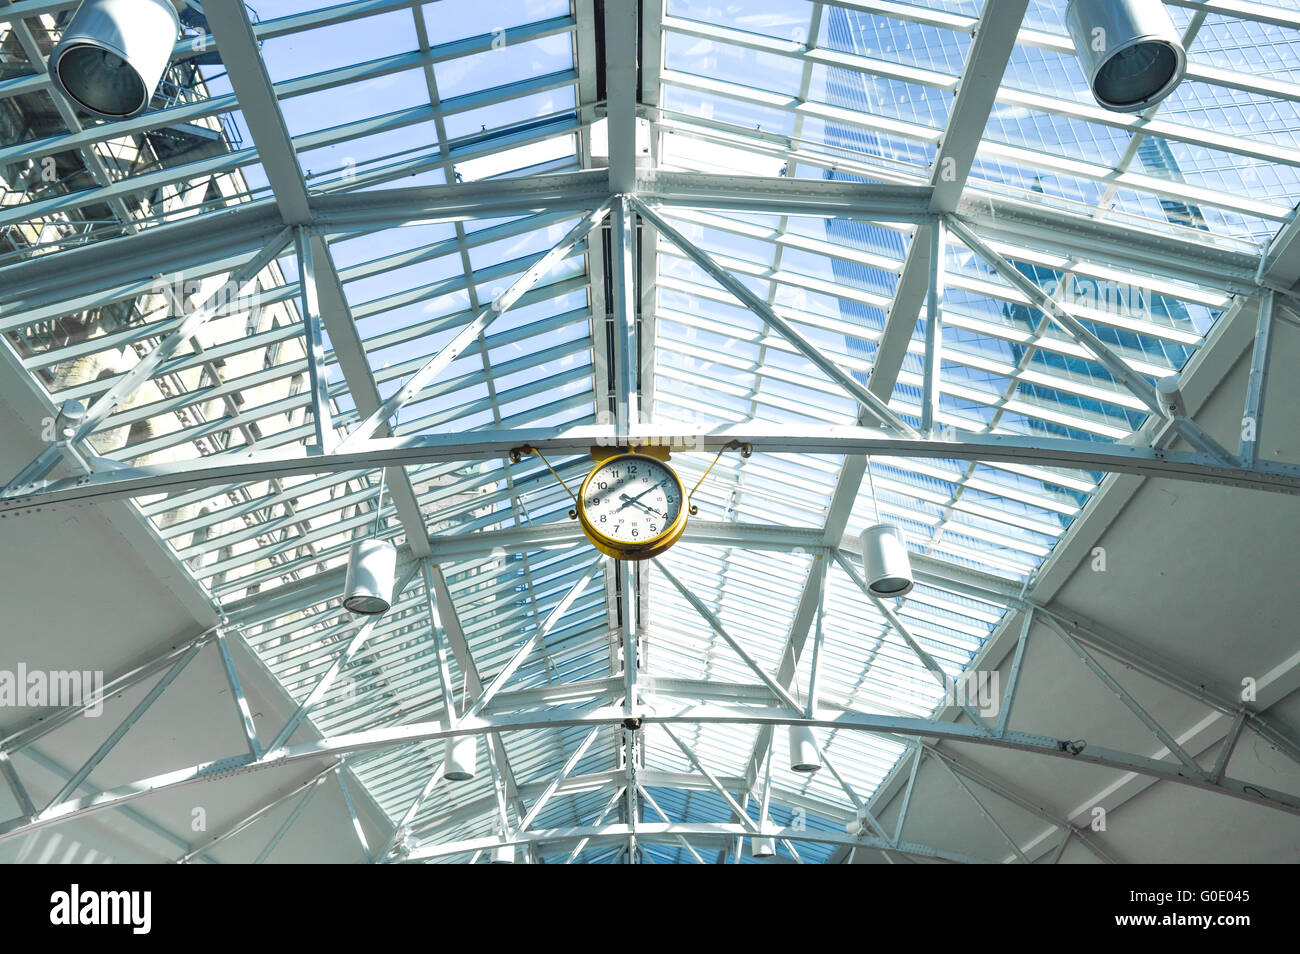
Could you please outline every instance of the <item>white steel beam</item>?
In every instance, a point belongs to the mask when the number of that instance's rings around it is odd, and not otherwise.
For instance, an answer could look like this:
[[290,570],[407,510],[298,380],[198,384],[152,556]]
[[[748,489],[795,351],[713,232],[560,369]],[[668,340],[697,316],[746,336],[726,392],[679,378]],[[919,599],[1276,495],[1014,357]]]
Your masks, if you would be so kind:
[[1207,774],[1171,735],[1084,649],[1070,635],[1050,614],[1043,614],[1042,619],[1060,638],[1071,652],[1084,663],[1098,678],[1159,740],[1171,752],[1190,770],[1195,773]]
[[[945,672],[939,664],[915,639],[894,611],[882,600],[871,594],[864,578],[842,552],[836,552],[835,557],[836,561],[852,581],[877,608],[903,640],[916,655],[949,697],[955,699],[960,699],[960,695],[955,691],[955,680]],[[964,702],[958,702],[959,706],[973,724],[989,728],[981,715],[972,707]]]
[[[638,791],[641,798],[659,816],[661,821],[666,823],[670,822],[669,817],[662,809],[644,787],[638,784]],[[703,859],[684,836],[677,836],[676,840],[678,844],[688,852],[698,864],[705,864]]]
[[[894,851],[912,856],[964,864],[988,864],[987,860],[950,850],[918,844],[905,843],[895,846],[877,837],[857,838],[846,834],[809,829],[779,828],[770,830],[770,836],[786,841],[815,843]],[[641,822],[637,828],[637,837],[648,843],[674,843],[684,837],[697,844],[706,841],[723,847],[737,838],[749,837],[752,833],[746,825],[739,823],[659,823]],[[591,844],[625,843],[631,832],[631,826],[624,824],[601,824],[563,829],[538,830],[513,833],[504,842],[508,844],[538,846],[542,848],[561,847],[576,841],[581,849]],[[488,849],[503,842],[494,835],[441,844],[427,845],[412,852],[408,861],[422,861]]]
[[340,453],[356,447],[424,389],[450,364],[551,269],[562,260],[601,223],[609,210],[609,203],[604,203],[581,219],[548,253],[540,258],[501,295],[495,299],[406,380],[396,392],[352,430],[338,446]]
[[640,3],[636,0],[607,0],[604,4],[604,40],[610,188],[614,194],[634,192],[636,184],[636,166],[638,54],[638,18]]
[[176,864],[186,864],[250,827],[266,814],[293,797],[315,787],[325,779],[327,775],[336,770],[335,766],[331,765],[284,794],[275,797],[251,812],[247,813],[215,835],[205,841],[202,845],[187,852],[175,859]]
[[[1213,779],[1167,761],[1070,740],[1012,730],[999,737],[981,727],[934,720],[851,712],[824,713],[815,719],[792,719],[785,710],[759,706],[719,706],[688,704],[672,709],[662,707],[639,714],[642,723],[664,726],[700,724],[805,725],[810,727],[957,741],[1034,753],[1116,769],[1121,772],[1181,784],[1300,816],[1300,796],[1234,778]],[[52,805],[33,820],[19,817],[0,823],[0,841],[99,811],[120,806],[153,794],[205,781],[354,753],[374,751],[460,736],[576,726],[622,726],[626,716],[621,704],[591,709],[555,708],[548,711],[489,718],[462,719],[454,728],[441,721],[415,723],[356,732],[268,751],[260,761],[244,754],[168,772],[119,787]]]
[[[433,581],[440,621],[443,625],[445,636],[465,681],[466,690],[473,699],[483,694],[484,687],[462,626],[461,621],[441,566],[431,560],[429,564],[430,575]],[[492,756],[497,762],[499,771],[508,796],[515,805],[517,814],[521,817],[525,812],[519,795],[517,782],[499,733],[489,733],[488,740]]]
[[1276,294],[1271,290],[1266,290],[1258,302],[1258,314],[1247,387],[1237,459],[1244,466],[1253,466],[1258,458],[1258,447],[1263,420]]
[[315,795],[324,785],[329,774],[333,771],[333,767],[317,777],[305,787],[307,789],[293,810],[285,819],[265,845],[254,860],[253,864],[264,864],[287,833],[307,809]]
[[982,768],[977,767],[954,753],[949,747],[923,746],[926,754],[944,761],[951,770],[1057,828],[1070,833],[1103,863],[1114,864],[1119,861],[1112,853],[1101,846],[1096,835],[1043,808],[1036,799],[1024,793]]
[[367,862],[374,864],[376,859],[372,854],[362,825],[354,807],[351,796],[345,781],[341,767],[334,772],[334,776],[341,790],[348,813],[356,836]]
[[253,716],[246,697],[224,632],[218,628],[216,636],[217,645],[223,664],[231,694],[250,753],[256,758],[260,758],[262,753]]
[[338,442],[334,427],[327,368],[325,362],[324,335],[318,288],[318,262],[310,237],[301,226],[294,230],[300,278],[299,312],[302,323],[311,401],[311,416],[315,446],[325,453],[332,451]]
[[[319,296],[321,319],[358,415],[370,415],[381,405],[382,399],[342,283],[325,238],[321,236],[311,236],[310,245],[316,265],[315,282]],[[421,557],[429,555],[428,534],[414,489],[404,468],[385,468],[383,483],[387,486],[412,552]],[[388,437],[391,431],[386,420],[375,429],[377,436]]]
[[995,272],[1026,295],[1034,306],[1089,351],[1112,376],[1145,404],[1154,415],[1173,421],[1184,439],[1201,451],[1225,461],[1235,458],[1192,420],[1172,412],[1150,384],[1071,312],[1010,264],[958,219],[949,217],[947,223],[963,244],[985,261]]
[[768,689],[794,713],[800,713],[803,709],[789,692],[768,674],[756,660],[745,650],[743,646],[728,633],[717,618],[694,593],[673,575],[663,563],[655,562],[655,567],[724,641],[759,678]]
[[[835,454],[932,459],[958,459],[1111,472],[1239,487],[1294,495],[1300,492],[1300,465],[1263,460],[1248,468],[1198,451],[1165,451],[1142,446],[1034,436],[946,431],[941,438],[908,437],[872,428],[807,426],[789,430],[762,424],[736,425],[693,434],[684,426],[646,424],[632,429],[630,443],[712,453],[738,442],[750,444],[760,453]],[[106,501],[167,491],[306,474],[372,469],[376,467],[501,458],[526,445],[556,455],[587,453],[592,445],[611,446],[616,439],[615,428],[596,425],[475,431],[359,441],[355,450],[325,454],[298,451],[230,452],[182,463],[131,466],[77,478],[49,480],[16,479],[0,497],[0,513],[27,512],[46,505]]]
[[573,584],[540,625],[530,635],[497,673],[490,684],[476,695],[475,701],[463,718],[472,718],[482,713],[517,670],[538,647],[544,646],[545,639],[574,602],[584,591],[601,568],[603,557],[596,562]]
[[946,248],[946,228],[943,221],[939,220],[929,227],[928,293],[926,297],[924,376],[921,427],[922,434],[932,434],[940,418],[942,378],[942,319],[941,310],[944,291],[944,279]]
[[303,225],[309,223],[312,217],[305,180],[245,5],[231,0],[208,0],[204,7],[204,12],[244,118],[284,222],[289,225]]
[[[357,630],[345,648],[335,656],[328,669],[321,676],[312,690],[286,722],[267,749],[275,750],[284,746],[310,711],[325,695],[343,669],[370,638],[371,633],[384,617],[380,614],[368,618]],[[392,597],[393,603],[397,601],[418,570],[418,565],[412,564],[397,578]],[[346,629],[350,623],[345,623],[339,630]]]
[[[14,482],[21,483],[40,479],[50,472],[62,456],[62,446],[73,448],[92,434],[109,414],[130,397],[179,346],[188,341],[215,315],[218,308],[228,298],[226,289],[219,289],[201,306],[184,317],[183,321],[112,387],[91,404],[68,441],[50,445],[14,478]],[[235,297],[243,296],[262,270],[279,255],[290,239],[292,230],[284,229],[248,261],[235,271],[231,279],[237,290]]]
[[11,759],[7,752],[0,750],[0,775],[6,783],[19,807],[21,818],[29,821],[37,814],[38,810],[16,772]]
[[528,829],[558,790],[561,784],[571,773],[584,756],[599,734],[600,726],[590,730],[567,760],[559,772],[532,805],[519,824],[521,830]]
[[879,422],[900,434],[914,436],[917,432],[889,408],[887,404],[841,369],[838,364],[808,340],[765,302],[718,265],[708,254],[698,248],[639,200],[634,200],[637,209],[659,232],[714,280],[738,299],[751,311],[779,333],[816,367],[846,390]]
[[[616,788],[594,822],[594,826],[600,826],[609,813],[621,799],[624,793],[622,788]],[[571,864],[582,852],[590,840],[589,838],[580,838],[566,859],[565,864]]]
[[117,744],[189,664],[202,648],[202,644],[195,642],[140,701],[107,738],[73,775],[37,816],[43,816],[54,806],[62,802],[74,793]]
[[[624,444],[632,426],[640,422],[639,370],[637,360],[638,337],[635,264],[637,236],[636,217],[625,195],[613,199],[610,263],[613,304],[613,362],[609,370],[614,379],[616,440],[620,445]],[[604,342],[594,338],[593,348],[603,347]]]

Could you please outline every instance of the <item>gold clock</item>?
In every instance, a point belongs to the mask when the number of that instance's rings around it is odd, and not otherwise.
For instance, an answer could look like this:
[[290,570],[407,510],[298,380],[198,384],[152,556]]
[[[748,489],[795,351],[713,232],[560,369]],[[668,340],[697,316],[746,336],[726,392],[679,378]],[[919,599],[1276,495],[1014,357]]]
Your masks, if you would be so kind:
[[687,522],[688,504],[682,483],[671,467],[657,458],[637,453],[622,453],[599,461],[584,480],[577,498],[576,512],[583,530],[598,550],[619,560],[643,560],[664,552],[681,538]]

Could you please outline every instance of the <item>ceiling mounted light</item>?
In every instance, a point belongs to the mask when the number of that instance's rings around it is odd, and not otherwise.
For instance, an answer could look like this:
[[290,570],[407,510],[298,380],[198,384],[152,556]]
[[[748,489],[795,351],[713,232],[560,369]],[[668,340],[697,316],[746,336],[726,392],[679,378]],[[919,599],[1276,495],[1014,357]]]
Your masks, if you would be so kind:
[[889,598],[905,596],[912,590],[914,583],[906,545],[902,532],[896,527],[885,523],[867,528],[862,535],[863,555],[867,586],[870,593],[879,598]]
[[905,540],[900,529],[893,525],[882,523],[880,500],[876,492],[871,462],[869,457],[866,462],[866,471],[876,522],[865,530],[862,536],[864,567],[868,592],[875,598],[893,598],[907,595],[913,589],[913,578]]
[[357,540],[352,546],[347,570],[343,602],[344,608],[353,613],[364,615],[377,615],[387,612],[390,607],[394,585],[397,554],[396,548],[390,541],[375,539]]
[[458,782],[471,780],[475,777],[477,762],[477,736],[467,735],[450,739],[443,771],[443,778],[448,781]]
[[61,93],[88,112],[105,119],[129,118],[144,113],[168,63],[181,26],[177,12],[171,0],[85,0],[72,18],[49,59],[48,69],[54,85]]
[[821,758],[815,735],[811,727],[806,725],[797,724],[789,726],[789,748],[791,769],[796,772],[809,773],[818,771],[822,766]]
[[751,855],[756,858],[767,858],[775,856],[776,852],[775,843],[775,837],[769,836],[764,837],[755,837],[751,839]]
[[491,864],[515,864],[515,847],[512,845],[501,845],[493,848],[491,854]]
[[1071,0],[1066,11],[1066,24],[1093,94],[1098,103],[1110,111],[1139,112],[1157,103],[1170,94],[1182,79],[1186,69],[1186,51],[1161,0]]

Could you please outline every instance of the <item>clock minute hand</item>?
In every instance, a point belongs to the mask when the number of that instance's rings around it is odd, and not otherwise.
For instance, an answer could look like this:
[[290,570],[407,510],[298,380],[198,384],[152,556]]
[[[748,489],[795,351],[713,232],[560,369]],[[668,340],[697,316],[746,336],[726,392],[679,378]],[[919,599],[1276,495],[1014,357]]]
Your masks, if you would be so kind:
[[629,497],[626,495],[621,495],[623,499],[629,502],[637,502],[642,497],[649,493],[662,487],[668,483],[668,479],[666,477],[663,481],[641,492],[633,497]]

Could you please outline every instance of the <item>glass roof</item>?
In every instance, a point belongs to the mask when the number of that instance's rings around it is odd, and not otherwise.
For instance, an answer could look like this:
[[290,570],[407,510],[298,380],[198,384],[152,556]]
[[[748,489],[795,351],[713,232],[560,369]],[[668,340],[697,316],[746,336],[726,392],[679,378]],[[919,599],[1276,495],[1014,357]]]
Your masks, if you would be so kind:
[[[239,632],[295,702],[302,703],[364,624],[311,578],[343,567],[352,541],[371,533],[409,544],[394,482],[404,475],[434,547],[445,595],[418,571],[308,716],[327,735],[439,718],[517,662],[497,704],[545,709],[547,688],[603,679],[606,690],[565,704],[595,707],[619,701],[621,572],[571,533],[569,495],[533,456],[258,479],[137,499],[163,546],[223,608],[239,608]],[[819,703],[829,709],[926,718],[942,708],[943,692],[911,647],[820,542],[835,521],[847,541],[881,520],[896,524],[925,564],[1026,585],[1099,487],[1103,473],[962,460],[875,457],[860,485],[847,479],[848,458],[760,450],[748,459],[724,454],[697,494],[701,520],[740,528],[720,543],[698,533],[641,570],[646,608],[641,671],[664,697],[705,680],[752,694],[756,676],[662,572],[677,578],[769,674],[782,666],[812,574],[825,572]],[[591,2],[540,0],[504,4],[259,0],[248,15],[309,196],[528,178],[606,166],[605,86]],[[1300,15],[1290,8],[1178,0],[1166,6],[1189,52],[1188,78],[1160,106],[1140,115],[1106,112],[1091,101],[1055,0],[1030,0],[962,195],[1020,202],[1068,221],[1107,222],[1259,256],[1300,201]],[[654,168],[745,177],[929,186],[965,88],[980,0],[646,0],[640,99]],[[18,0],[0,15],[0,267],[197,218],[219,232],[230,211],[276,203],[275,173],[202,16],[188,22],[151,111],[135,119],[98,123],[57,99],[42,66],[75,4]],[[335,434],[341,439],[569,233],[583,213],[561,209],[321,231],[315,283],[334,287],[358,339],[363,366],[325,328],[323,372]],[[306,448],[313,440],[311,367],[303,333],[300,259],[292,242],[113,410],[85,445],[101,466],[188,461],[240,448]],[[645,227],[640,252],[641,403],[648,420],[689,429],[761,423],[784,429],[860,423],[859,402],[658,232]],[[965,431],[1130,442],[1150,413],[1142,400],[957,237],[947,237],[937,424]],[[609,223],[588,234],[387,423],[393,437],[607,422],[612,338],[608,338]],[[670,206],[658,211],[860,385],[869,385],[917,238],[917,224]],[[105,396],[243,262],[217,245],[178,273],[78,287],[0,311],[5,341],[53,405]],[[1101,247],[999,237],[993,244],[1019,274],[1065,300],[1093,333],[1148,382],[1181,370],[1234,299],[1233,277],[1160,272]],[[524,811],[580,748],[570,779],[621,773],[623,733],[577,727],[498,733],[475,781],[423,790],[445,755],[442,741],[349,756],[347,764],[382,810],[424,844],[491,835],[497,820],[494,774]],[[867,801],[907,750],[897,736],[828,731],[820,741],[834,772],[791,773],[781,732],[769,748],[758,725],[703,724],[677,735],[725,783],[771,758],[770,818],[840,833],[856,798]],[[1004,617],[1005,607],[944,586],[936,573],[896,606],[900,620],[950,676],[960,674]],[[645,729],[646,821],[731,821],[732,810],[714,789],[674,784],[693,764],[657,726]],[[616,779],[550,797],[533,827],[582,826],[608,816]],[[887,401],[907,423],[920,428],[926,370],[923,308]],[[679,451],[672,460],[688,488],[704,475],[713,455]],[[564,454],[549,463],[574,488],[591,460]],[[646,845],[652,861],[692,861],[688,845]],[[582,849],[578,861],[615,861],[622,850],[601,842]],[[803,862],[826,860],[831,845],[796,845]],[[807,689],[812,663],[804,653],[790,690]],[[774,527],[781,545],[744,545]],[[446,645],[462,640],[474,673]],[[437,676],[445,654],[452,700]]]

